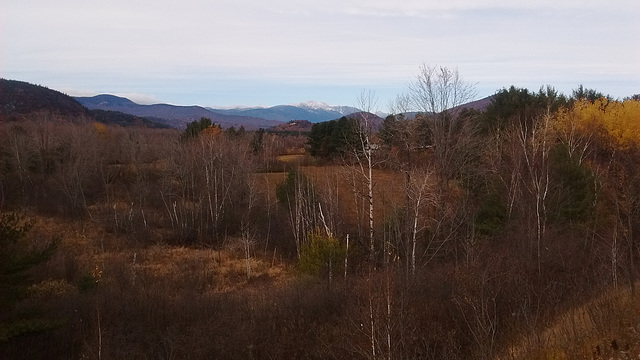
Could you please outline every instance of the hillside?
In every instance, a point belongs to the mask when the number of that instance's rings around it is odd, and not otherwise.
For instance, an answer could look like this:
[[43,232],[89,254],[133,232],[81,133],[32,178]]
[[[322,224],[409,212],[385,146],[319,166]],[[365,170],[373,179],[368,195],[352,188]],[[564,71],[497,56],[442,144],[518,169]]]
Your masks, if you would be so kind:
[[160,119],[156,119],[145,117],[141,117],[124,113],[123,112],[104,110],[96,109],[94,110],[89,110],[92,118],[96,121],[105,124],[111,124],[125,127],[134,126],[153,128],[173,128],[172,126],[167,124]]
[[284,124],[280,124],[268,130],[272,132],[293,133],[306,133],[310,132],[313,125],[313,123],[309,121],[305,120],[292,120]]
[[480,111],[484,111],[491,103],[494,97],[493,95],[484,98],[466,103],[455,108],[458,109],[472,109]]
[[40,113],[46,113],[61,119],[75,122],[91,120],[106,124],[112,124],[126,127],[131,126],[154,128],[171,128],[171,126],[155,119],[141,117],[115,111],[89,110],[72,97],[52,89],[20,81],[0,79],[0,118],[12,120],[30,116]]
[[65,117],[84,118],[91,117],[86,108],[73,98],[58,91],[20,81],[0,79],[0,117],[10,119],[24,115],[31,114],[43,111],[48,111],[54,114]]
[[353,113],[346,116],[348,118],[356,119],[360,119],[360,120],[364,119],[369,123],[374,131],[376,131],[381,127],[384,120],[384,119],[377,115],[372,113],[366,112],[355,112],[357,113]]

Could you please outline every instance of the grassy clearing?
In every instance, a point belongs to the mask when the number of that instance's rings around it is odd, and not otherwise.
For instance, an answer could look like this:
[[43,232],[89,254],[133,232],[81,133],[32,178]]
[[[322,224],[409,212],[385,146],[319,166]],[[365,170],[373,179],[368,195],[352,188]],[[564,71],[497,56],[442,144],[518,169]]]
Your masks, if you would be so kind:
[[275,157],[278,161],[291,164],[301,163],[309,158],[308,155],[300,154],[285,154],[287,155],[282,155]]
[[[42,272],[64,280],[55,280],[63,283],[59,288],[66,288],[72,284],[79,284],[91,277],[96,282],[117,285],[123,283],[139,286],[157,286],[168,289],[175,285],[180,284],[174,291],[179,291],[180,286],[188,286],[200,292],[226,292],[246,289],[258,283],[269,284],[285,284],[290,276],[287,265],[276,255],[257,252],[252,249],[249,261],[251,276],[247,276],[247,261],[241,239],[230,238],[222,249],[179,247],[163,245],[154,245],[146,247],[134,246],[127,246],[125,238],[116,234],[106,232],[99,227],[88,223],[78,223],[50,217],[39,217],[33,230],[33,236],[42,238],[44,234],[58,234],[61,240],[60,249]],[[47,280],[41,287],[51,286],[51,280]]]
[[[360,168],[349,166],[331,165],[333,166],[300,166],[301,171],[308,177],[317,188],[322,189],[326,192],[331,192],[331,196],[338,201],[341,211],[349,223],[357,223],[358,216],[362,217],[368,210],[365,199],[366,187]],[[403,187],[404,181],[402,174],[384,170],[374,169],[373,173],[374,183],[374,196],[376,200],[375,215],[379,220],[392,208],[401,206],[405,200]],[[276,202],[275,195],[276,186],[286,179],[287,173],[283,172],[275,173],[261,173],[254,176],[257,188],[263,189],[262,193],[269,197],[271,205]]]

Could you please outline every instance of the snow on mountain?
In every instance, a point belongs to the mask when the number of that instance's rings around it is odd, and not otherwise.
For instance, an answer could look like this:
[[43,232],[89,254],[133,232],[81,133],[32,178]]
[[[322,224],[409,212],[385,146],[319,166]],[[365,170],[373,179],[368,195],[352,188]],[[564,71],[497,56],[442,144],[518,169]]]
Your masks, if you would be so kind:
[[296,104],[290,104],[293,106],[309,109],[316,110],[323,110],[332,111],[334,107],[323,102],[315,101],[305,101],[307,102],[303,102]]
[[110,95],[103,94],[91,97],[76,97],[75,99],[82,105],[91,110],[97,109],[102,110],[116,111],[141,117],[148,117],[158,119],[163,119],[166,123],[178,128],[184,128],[189,122],[198,120],[203,117],[207,117],[224,128],[244,126],[247,129],[269,128],[283,122],[244,114],[229,114],[218,112],[199,106],[181,106],[165,104],[141,105],[134,102],[126,98]]
[[279,121],[286,122],[293,120],[307,120],[311,122],[319,122],[333,120],[359,111],[358,109],[346,106],[333,106],[322,102],[314,101],[306,101],[308,102],[286,105],[280,105],[269,107],[238,107],[231,109],[209,109],[212,111],[223,114],[247,116]]
[[308,101],[300,103],[290,105],[293,106],[313,111],[319,111],[336,112],[344,116],[360,111],[360,110],[354,107],[346,106],[340,106],[330,105],[323,102],[315,101]]
[[280,105],[268,107],[262,106],[237,106],[222,108],[191,106],[174,106],[165,104],[139,105],[126,98],[103,94],[92,97],[81,97],[75,98],[90,109],[97,109],[118,111],[138,116],[148,116],[165,119],[187,121],[197,120],[201,117],[209,117],[221,123],[225,121],[232,125],[243,121],[253,123],[257,126],[275,125],[279,123],[284,123],[294,120],[306,120],[313,123],[337,119],[361,111],[355,107],[330,105],[320,101],[310,101],[289,105]]

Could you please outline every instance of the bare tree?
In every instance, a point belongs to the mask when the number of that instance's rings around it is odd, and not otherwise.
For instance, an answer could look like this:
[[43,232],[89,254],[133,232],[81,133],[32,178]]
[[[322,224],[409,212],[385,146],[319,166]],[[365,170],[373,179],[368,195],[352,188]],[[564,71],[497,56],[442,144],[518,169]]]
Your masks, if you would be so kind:
[[284,186],[292,186],[292,189],[284,189],[284,194],[289,213],[289,219],[295,242],[297,256],[300,260],[302,247],[308,242],[307,236],[314,231],[318,224],[318,195],[307,177],[303,175],[300,169],[291,173]]
[[250,177],[248,180],[246,197],[245,201],[246,205],[245,212],[241,224],[241,235],[244,248],[246,273],[248,280],[251,276],[251,251],[254,244],[253,220],[254,216],[253,211],[257,202],[258,190],[254,179]]
[[520,122],[519,132],[526,170],[528,175],[528,179],[525,183],[528,190],[534,198],[535,206],[536,236],[536,250],[538,267],[539,273],[541,270],[541,244],[546,231],[547,212],[546,203],[550,185],[549,170],[550,138],[548,139],[550,132],[549,124],[551,116],[549,112],[533,125],[531,130],[527,128],[524,122]]
[[461,132],[459,117],[461,111],[458,107],[472,100],[476,94],[474,85],[463,80],[457,70],[452,70],[445,67],[441,67],[422,65],[414,82],[410,83],[409,88],[410,99],[413,107],[424,113],[430,137],[430,145],[433,149],[436,168],[441,178],[446,179],[450,177],[455,168],[456,152],[468,139],[468,134]]
[[26,127],[27,123],[23,124],[12,124],[12,126],[7,126],[6,132],[3,137],[4,141],[3,147],[6,152],[6,161],[15,168],[14,172],[17,174],[17,183],[15,187],[17,191],[14,190],[14,195],[20,194],[23,198],[28,186],[32,186],[32,181],[29,170],[29,152],[35,145],[30,133],[31,129]]
[[229,226],[228,222],[242,220],[240,216],[235,216],[230,219],[224,216],[239,211],[242,194],[246,192],[249,182],[253,158],[246,139],[230,139],[220,132],[204,132],[198,137],[182,143],[173,155],[169,167],[175,180],[167,185],[166,193],[161,193],[167,211],[170,216],[172,227],[180,241],[217,238],[225,233],[224,227]]
[[507,209],[507,215],[510,219],[513,213],[516,201],[522,197],[522,173],[519,169],[522,167],[523,159],[521,152],[522,147],[519,143],[517,132],[513,130],[492,133],[492,135],[484,149],[483,154],[486,158],[485,162],[488,166],[488,171],[497,178],[506,191]]
[[405,190],[409,201],[407,205],[411,207],[408,210],[410,222],[410,236],[407,237],[410,239],[410,245],[406,247],[410,249],[409,254],[411,275],[415,275],[416,267],[416,261],[418,234],[425,228],[424,224],[421,224],[421,212],[424,207],[432,204],[434,199],[432,197],[433,193],[432,186],[433,186],[431,173],[427,170],[423,169],[415,169],[410,172],[407,172],[409,181],[406,184],[407,188]]
[[357,100],[358,106],[362,111],[358,119],[358,123],[357,134],[359,143],[359,147],[353,149],[353,154],[359,167],[361,175],[367,186],[367,193],[369,217],[369,253],[371,265],[375,268],[375,244],[374,221],[374,204],[373,189],[374,185],[373,174],[373,168],[374,164],[373,153],[374,144],[372,142],[373,125],[370,114],[375,111],[377,104],[377,96],[371,91],[362,91]]
[[[468,196],[464,188],[466,179],[465,171],[471,166],[475,153],[475,128],[471,120],[460,106],[472,100],[476,93],[474,85],[463,80],[457,71],[443,67],[422,65],[416,78],[408,87],[410,103],[413,108],[421,112],[420,117],[416,120],[423,131],[422,147],[429,149],[429,156],[437,181],[431,197],[435,202],[435,212],[432,216],[432,235],[423,258],[428,262],[453,238],[467,227],[472,226],[468,214],[468,207],[454,205],[460,201],[460,192],[464,196]],[[453,179],[458,179],[454,184],[449,182]]]

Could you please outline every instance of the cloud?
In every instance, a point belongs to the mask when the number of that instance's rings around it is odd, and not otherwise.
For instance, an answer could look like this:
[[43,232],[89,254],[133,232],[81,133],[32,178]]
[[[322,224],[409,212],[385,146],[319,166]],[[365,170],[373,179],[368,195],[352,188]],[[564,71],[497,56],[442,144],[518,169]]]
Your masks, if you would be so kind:
[[153,95],[141,93],[131,93],[126,92],[122,93],[114,94],[117,96],[124,97],[129,99],[136,103],[144,105],[148,105],[162,103],[162,101],[157,98]]
[[[640,1],[615,1],[605,7],[593,0],[577,1],[528,0],[523,1],[481,0],[424,1],[402,0],[308,0],[224,1],[186,0],[180,3],[167,0],[156,0],[151,7],[147,2],[123,0],[105,2],[62,0],[55,2],[40,0],[6,2],[0,20],[0,33],[7,34],[2,43],[2,75],[30,79],[50,79],[57,84],[67,84],[71,87],[148,94],[162,99],[172,91],[187,94],[217,90],[218,84],[266,83],[303,88],[338,86],[366,86],[388,88],[412,78],[421,63],[458,67],[464,76],[484,81],[503,82],[536,79],[553,82],[604,77],[637,79],[640,54],[636,48],[640,40],[637,18]],[[244,93],[259,91],[244,87]]]

